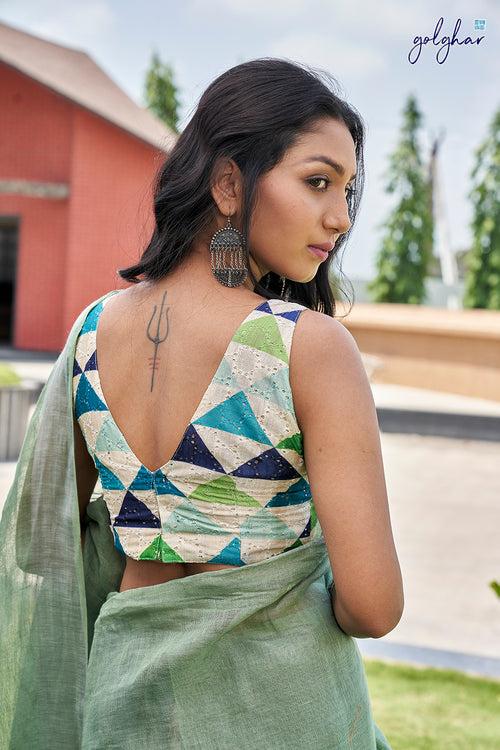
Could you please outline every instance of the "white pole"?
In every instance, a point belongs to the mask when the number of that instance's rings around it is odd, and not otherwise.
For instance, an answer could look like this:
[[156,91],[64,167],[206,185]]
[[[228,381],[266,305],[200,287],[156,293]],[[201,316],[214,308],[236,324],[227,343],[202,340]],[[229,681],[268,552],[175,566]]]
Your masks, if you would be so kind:
[[440,146],[444,136],[443,130],[441,136],[434,140],[431,155],[432,205],[434,224],[434,252],[440,260],[441,274],[446,293],[447,307],[451,309],[458,309],[460,305],[457,294],[452,287],[456,286],[459,280],[457,260],[451,248],[449,226],[446,210],[438,156]]

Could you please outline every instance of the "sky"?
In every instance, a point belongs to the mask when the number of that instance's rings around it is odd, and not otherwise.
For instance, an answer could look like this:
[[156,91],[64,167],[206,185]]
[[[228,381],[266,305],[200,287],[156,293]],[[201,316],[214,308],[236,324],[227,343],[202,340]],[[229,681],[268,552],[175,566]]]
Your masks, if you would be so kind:
[[[444,132],[439,168],[451,248],[455,251],[465,249],[470,245],[471,206],[468,197],[475,150],[486,135],[493,116],[500,105],[500,2],[496,0],[440,0],[415,0],[410,4],[389,0],[211,0],[171,0],[134,2],[123,0],[0,0],[0,20],[55,42],[85,50],[130,97],[143,107],[143,81],[153,50],[158,51],[163,61],[172,65],[181,103],[179,129],[184,130],[205,87],[225,70],[244,61],[260,57],[287,58],[328,72],[338,80],[342,96],[358,110],[366,125],[365,165],[366,183],[358,218],[350,238],[342,250],[342,270],[351,278],[371,278],[375,269],[375,260],[383,234],[383,223],[396,199],[384,193],[387,158],[396,145],[402,120],[402,109],[409,94],[415,95],[424,118],[420,138],[423,158],[427,159],[432,139]],[[479,44],[452,45],[446,57],[440,39],[452,35],[460,18],[457,39],[484,37]],[[411,53],[415,36],[430,37],[430,42]],[[485,20],[484,31],[474,30],[474,19]],[[431,42],[440,17],[443,22]]]

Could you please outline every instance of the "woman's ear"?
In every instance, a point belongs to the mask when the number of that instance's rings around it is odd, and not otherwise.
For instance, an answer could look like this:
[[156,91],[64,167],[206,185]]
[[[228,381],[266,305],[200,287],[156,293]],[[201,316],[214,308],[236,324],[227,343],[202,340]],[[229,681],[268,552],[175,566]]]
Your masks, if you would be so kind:
[[236,220],[241,210],[242,184],[242,176],[239,168],[234,160],[226,157],[217,159],[217,161],[212,172],[211,185],[211,192],[215,203],[221,214],[225,216],[231,215],[232,216],[236,215]]

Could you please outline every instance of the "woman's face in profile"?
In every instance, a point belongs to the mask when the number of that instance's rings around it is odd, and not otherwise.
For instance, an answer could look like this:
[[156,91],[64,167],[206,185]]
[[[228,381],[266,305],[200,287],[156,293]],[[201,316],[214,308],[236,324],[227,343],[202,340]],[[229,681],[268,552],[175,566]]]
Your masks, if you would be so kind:
[[[292,280],[304,283],[313,279],[323,260],[308,249],[309,245],[335,243],[338,237],[349,230],[351,224],[348,213],[347,190],[356,171],[355,145],[347,127],[343,122],[330,118],[319,120],[314,133],[304,134],[294,146],[288,150],[281,162],[260,179],[257,199],[250,228],[250,251],[263,274],[271,270]],[[336,169],[323,161],[311,157],[325,157],[340,166]]]

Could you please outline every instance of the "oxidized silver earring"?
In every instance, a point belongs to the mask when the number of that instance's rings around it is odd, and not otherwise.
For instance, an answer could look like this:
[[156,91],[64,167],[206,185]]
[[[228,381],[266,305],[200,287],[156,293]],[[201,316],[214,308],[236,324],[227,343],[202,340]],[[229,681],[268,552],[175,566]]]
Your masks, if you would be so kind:
[[228,214],[227,219],[227,223],[225,227],[216,231],[212,237],[210,245],[211,257],[211,266],[212,272],[216,279],[222,284],[229,287],[236,287],[243,284],[248,274],[248,268],[246,264],[244,255],[245,239],[241,232],[231,225],[230,217]]
[[287,287],[285,294],[286,277],[284,276],[279,276],[282,281],[281,297],[286,301],[289,301],[290,291]]

